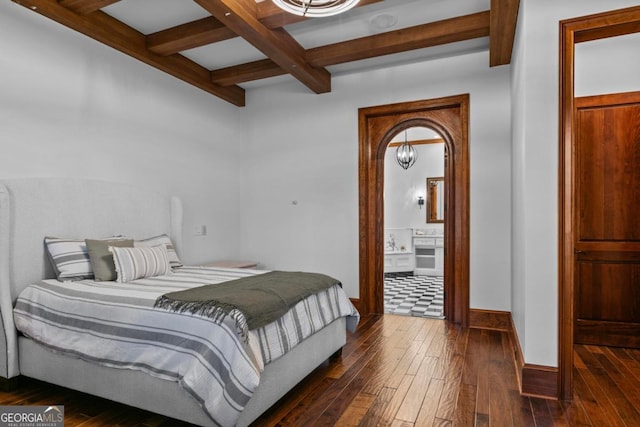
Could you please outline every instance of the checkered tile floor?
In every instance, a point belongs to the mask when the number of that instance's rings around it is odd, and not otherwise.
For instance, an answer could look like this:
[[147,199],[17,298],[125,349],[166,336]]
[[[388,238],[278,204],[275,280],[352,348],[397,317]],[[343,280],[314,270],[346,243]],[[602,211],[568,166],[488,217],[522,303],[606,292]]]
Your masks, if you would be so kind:
[[385,313],[389,313],[419,317],[426,317],[444,319],[444,312],[443,310],[444,300],[443,277],[415,275],[414,277],[411,273],[385,273],[384,286],[384,299]]

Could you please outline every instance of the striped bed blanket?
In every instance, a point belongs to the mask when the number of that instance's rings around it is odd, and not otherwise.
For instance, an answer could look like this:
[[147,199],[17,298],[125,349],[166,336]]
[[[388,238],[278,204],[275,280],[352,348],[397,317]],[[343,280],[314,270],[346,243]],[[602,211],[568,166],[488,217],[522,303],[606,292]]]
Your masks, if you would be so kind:
[[279,358],[306,338],[338,318],[346,316],[349,329],[354,330],[360,316],[340,286],[336,285],[302,300],[277,321],[249,332],[248,340],[243,339],[235,321],[230,315],[218,322],[206,317],[154,308],[155,300],[163,294],[265,273],[259,270],[192,267],[183,267],[174,270],[170,275],[136,280],[128,283],[83,281],[69,282],[46,280],[27,287],[19,296],[14,309],[14,319],[18,330],[53,351],[74,356],[105,366],[143,371],[155,377],[177,382],[200,403],[204,411],[219,425],[232,427],[258,385],[264,365]]

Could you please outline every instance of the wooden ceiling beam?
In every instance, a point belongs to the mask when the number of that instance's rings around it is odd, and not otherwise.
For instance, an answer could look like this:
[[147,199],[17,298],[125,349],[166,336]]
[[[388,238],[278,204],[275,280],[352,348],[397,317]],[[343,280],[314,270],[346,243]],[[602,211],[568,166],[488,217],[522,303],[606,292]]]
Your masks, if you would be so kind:
[[374,35],[310,49],[307,52],[307,61],[315,67],[321,67],[349,62],[396,53],[402,52],[472,39],[489,35],[489,11],[467,15]]
[[97,11],[87,15],[80,15],[61,5],[56,1],[46,0],[20,0],[15,2],[74,30],[158,69],[238,106],[245,106],[245,92],[240,86],[223,87],[212,82],[209,70],[181,55],[161,56],[155,54],[147,49],[145,35],[132,28],[101,11]]
[[[489,35],[489,11],[474,14],[421,25],[375,35],[311,49],[307,51],[307,59],[311,65],[322,67],[339,64],[372,57],[401,52],[443,44],[467,40]],[[263,78],[286,74],[277,64],[267,60],[254,62],[212,71],[212,80],[220,85],[236,84]]]
[[520,0],[491,0],[490,13],[491,13],[490,22],[490,67],[509,64],[511,59],[516,29]]
[[119,0],[58,0],[59,4],[79,14],[88,14],[96,11],[104,7],[108,6],[112,4],[121,1]]
[[222,86],[227,86],[287,74],[283,69],[269,59],[265,59],[236,66],[232,66],[211,71],[211,81]]
[[256,11],[256,4],[254,0],[193,0],[241,37],[254,46],[286,72],[292,75],[316,93],[331,92],[331,76],[326,69],[313,67],[307,62],[305,50],[294,38],[281,28],[272,30],[263,25],[257,18]]
[[[187,23],[151,34],[147,36],[147,47],[155,53],[162,55],[168,55],[237,37],[235,33],[214,17],[208,17],[199,20]],[[308,19],[285,12],[269,0],[266,0],[256,4],[256,14],[259,21],[268,28],[273,29],[280,28],[286,25]],[[357,7],[382,1],[383,0],[361,0]],[[70,2],[86,2],[90,0],[60,0]],[[118,0],[91,0],[95,1],[120,1]]]
[[160,55],[169,55],[209,44],[218,42],[237,37],[235,33],[214,17],[207,17],[202,19],[177,26],[148,35],[146,40],[148,49]]

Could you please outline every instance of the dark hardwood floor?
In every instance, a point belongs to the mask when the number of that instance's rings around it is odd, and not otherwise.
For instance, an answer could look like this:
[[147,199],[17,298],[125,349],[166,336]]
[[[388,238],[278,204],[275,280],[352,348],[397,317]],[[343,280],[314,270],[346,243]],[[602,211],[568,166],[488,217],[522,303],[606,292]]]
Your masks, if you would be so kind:
[[[508,333],[481,329],[460,329],[441,320],[385,315],[364,318],[355,334],[351,334],[340,359],[320,367],[253,424],[257,426],[380,426],[384,425],[402,427],[417,426],[640,426],[640,350],[587,346],[575,346],[575,399],[570,403],[519,396]],[[0,405],[33,405],[64,404],[66,426],[174,426],[186,425],[175,420],[33,380],[22,378],[17,389],[0,392]]]

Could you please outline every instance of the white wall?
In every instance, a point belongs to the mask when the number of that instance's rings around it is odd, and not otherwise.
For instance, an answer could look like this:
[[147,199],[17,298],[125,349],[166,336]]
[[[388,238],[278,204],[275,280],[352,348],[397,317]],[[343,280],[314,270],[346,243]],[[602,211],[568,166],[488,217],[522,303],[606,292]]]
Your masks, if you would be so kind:
[[640,49],[640,32],[622,36],[602,39],[580,43],[575,46],[575,97],[635,91],[640,91],[640,57],[637,53]]
[[[443,230],[443,224],[426,224],[427,201],[426,182],[427,177],[444,177],[444,142],[436,144],[425,144],[413,146],[417,153],[417,159],[414,165],[406,170],[399,166],[395,158],[395,147],[387,148],[385,155],[384,184],[384,228],[403,228]],[[418,205],[418,196],[422,197],[425,202],[421,209]]]
[[489,68],[488,52],[463,56],[363,73],[333,77],[331,94],[315,95],[296,82],[258,89],[250,94],[247,110],[249,114],[248,160],[242,188],[243,252],[271,268],[324,271],[342,280],[349,296],[358,297],[358,108],[470,93],[471,219],[471,307],[501,310],[510,310],[510,81],[510,67]]
[[[239,208],[239,173],[237,168],[243,135],[239,134],[241,110],[169,76],[11,2],[0,2],[0,177],[60,176],[81,177],[134,184],[181,196],[185,206],[185,261],[194,263],[217,258],[237,256],[239,245],[237,237],[240,224],[237,212]],[[209,234],[204,237],[194,237],[194,225],[207,225]]]
[[[558,295],[558,217],[558,85],[559,21],[598,12],[637,5],[637,0],[522,0],[512,67],[513,95],[513,197],[513,290],[512,311],[526,363],[557,367]],[[627,54],[635,56],[637,49]]]

